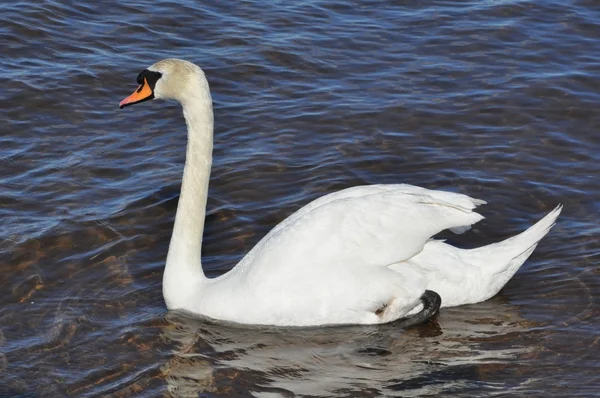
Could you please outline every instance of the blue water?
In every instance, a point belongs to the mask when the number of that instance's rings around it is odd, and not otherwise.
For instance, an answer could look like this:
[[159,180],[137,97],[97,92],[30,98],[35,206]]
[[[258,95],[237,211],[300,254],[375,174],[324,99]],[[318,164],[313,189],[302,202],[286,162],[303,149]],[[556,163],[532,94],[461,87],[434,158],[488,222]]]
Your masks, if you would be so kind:
[[[416,396],[597,396],[600,383],[600,281],[598,236],[600,140],[600,5],[590,1],[524,1],[420,2],[362,1],[243,2],[139,1],[104,3],[24,0],[1,4],[0,182],[0,396],[184,396],[329,397]],[[161,278],[178,197],[185,150],[185,126],[177,104],[153,102],[119,111],[118,102],[136,87],[135,77],[142,70],[165,56],[183,58],[201,65],[209,77],[215,108],[215,150],[203,251],[204,270],[212,277],[227,271],[275,224],[317,196],[357,184],[401,182],[460,192],[489,202],[481,211],[486,218],[464,236],[447,236],[456,246],[475,247],[519,233],[561,202],[565,208],[556,226],[499,295],[484,303],[443,310],[435,323],[405,331],[389,326],[292,331],[233,329],[166,312],[161,293]]]

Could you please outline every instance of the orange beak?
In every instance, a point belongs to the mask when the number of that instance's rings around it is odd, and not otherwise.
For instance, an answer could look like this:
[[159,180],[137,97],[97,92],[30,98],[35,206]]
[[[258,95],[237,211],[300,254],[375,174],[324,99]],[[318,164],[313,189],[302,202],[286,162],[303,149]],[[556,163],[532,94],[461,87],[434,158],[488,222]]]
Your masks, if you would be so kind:
[[121,109],[127,106],[142,102],[147,100],[154,99],[154,94],[147,81],[144,77],[144,81],[138,88],[135,92],[121,101],[119,105]]

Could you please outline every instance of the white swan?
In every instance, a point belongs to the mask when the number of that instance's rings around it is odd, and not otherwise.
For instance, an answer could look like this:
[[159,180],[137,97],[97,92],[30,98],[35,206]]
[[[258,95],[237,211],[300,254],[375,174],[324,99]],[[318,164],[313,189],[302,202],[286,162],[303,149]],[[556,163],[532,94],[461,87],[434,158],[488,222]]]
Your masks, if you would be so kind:
[[495,295],[515,273],[554,224],[561,210],[560,205],[528,230],[505,241],[470,250],[460,249],[430,238],[446,228],[460,234],[483,217],[472,210],[484,202],[461,194],[431,190],[409,185],[377,185],[353,187],[321,197],[300,209],[274,228],[229,272],[217,278],[207,279],[202,270],[200,257],[213,144],[213,112],[209,85],[202,70],[196,65],[183,60],[166,59],[156,63],[138,75],[138,90],[120,103],[120,108],[151,99],[172,99],[181,103],[188,130],[188,143],[180,197],[163,278],[163,295],[168,308],[182,310],[220,320],[246,324],[290,326],[306,326],[340,324],[379,324],[411,316],[422,322],[438,311],[440,295],[444,307],[483,301]]

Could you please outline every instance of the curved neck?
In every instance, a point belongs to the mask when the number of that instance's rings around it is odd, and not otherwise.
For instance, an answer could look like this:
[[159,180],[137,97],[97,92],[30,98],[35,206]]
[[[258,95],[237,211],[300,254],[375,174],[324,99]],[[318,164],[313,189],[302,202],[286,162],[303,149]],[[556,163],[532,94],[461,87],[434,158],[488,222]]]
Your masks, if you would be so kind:
[[182,105],[188,131],[188,142],[180,196],[167,258],[163,282],[163,293],[168,308],[177,308],[181,306],[180,302],[197,289],[199,284],[206,280],[201,266],[201,249],[212,158],[213,140],[213,119],[212,102],[208,90],[197,90],[201,95],[187,99]]

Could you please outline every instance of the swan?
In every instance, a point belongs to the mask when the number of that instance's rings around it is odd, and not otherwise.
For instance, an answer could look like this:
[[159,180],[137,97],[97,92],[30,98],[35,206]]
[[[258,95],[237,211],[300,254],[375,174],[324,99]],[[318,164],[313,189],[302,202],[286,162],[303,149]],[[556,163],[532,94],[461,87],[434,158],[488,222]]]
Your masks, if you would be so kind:
[[484,217],[473,210],[486,202],[461,194],[402,184],[357,186],[323,196],[302,207],[274,228],[230,271],[216,278],[206,279],[201,266],[201,250],[213,145],[213,110],[209,85],[202,69],[193,63],[177,59],[164,59],[143,70],[137,77],[138,89],[119,103],[121,108],[153,99],[175,100],[181,104],[188,131],[188,141],[180,195],[163,277],[163,296],[168,310],[179,310],[222,321],[248,325],[305,326],[356,324],[381,324],[401,319],[422,322],[434,315],[440,308],[480,302],[493,297],[517,271],[554,224],[562,209],[560,205],[527,230],[503,241],[474,249],[460,249],[431,237],[445,229],[461,234]]

